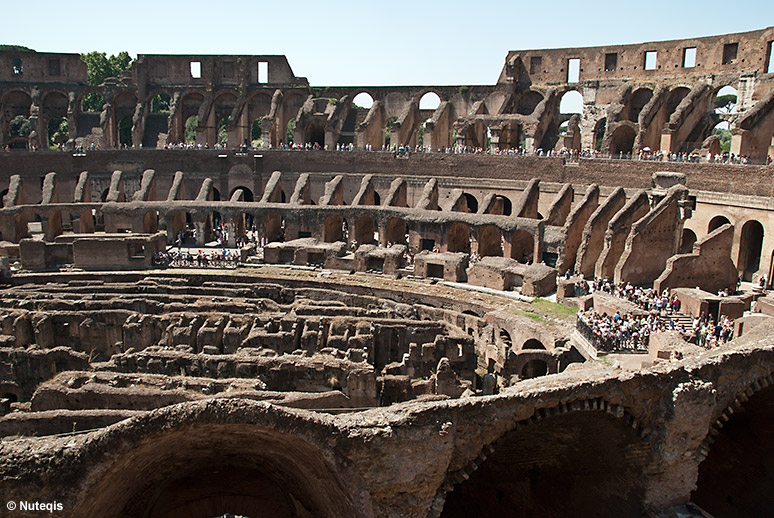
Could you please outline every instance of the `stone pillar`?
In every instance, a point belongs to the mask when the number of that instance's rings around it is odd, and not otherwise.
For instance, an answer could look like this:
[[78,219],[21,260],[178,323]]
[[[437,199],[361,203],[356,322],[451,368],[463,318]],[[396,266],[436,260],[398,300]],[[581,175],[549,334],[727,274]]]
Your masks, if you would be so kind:
[[206,229],[207,225],[206,226],[206,221],[195,221],[194,226],[196,233],[196,237],[195,242],[197,246],[205,246],[207,236],[205,234]]
[[672,152],[672,133],[663,133],[661,136],[660,146],[660,150],[663,150],[668,152]]
[[502,128],[489,128],[490,136],[491,139],[490,146],[491,151],[494,152],[499,150],[499,146]]

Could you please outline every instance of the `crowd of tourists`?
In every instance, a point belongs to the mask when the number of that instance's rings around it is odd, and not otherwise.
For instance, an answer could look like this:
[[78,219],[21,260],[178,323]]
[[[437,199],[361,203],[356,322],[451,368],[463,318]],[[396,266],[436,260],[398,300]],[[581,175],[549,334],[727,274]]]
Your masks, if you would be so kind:
[[[678,331],[690,342],[705,348],[711,348],[725,343],[733,338],[733,321],[723,314],[717,321],[712,317],[703,313],[692,321],[690,328],[672,318],[680,313],[681,302],[677,295],[664,290],[660,293],[652,288],[635,287],[629,282],[614,283],[608,279],[597,278],[587,281],[581,274],[574,285],[574,295],[580,296],[595,292],[606,293],[624,299],[638,307],[643,311],[642,315],[616,312],[613,316],[592,310],[578,312],[578,329],[596,346],[603,350],[646,350],[650,334],[666,331]],[[718,296],[723,297],[734,295],[738,285],[726,288],[718,291]],[[564,276],[568,279],[572,276],[568,270]]]
[[173,248],[166,251],[160,251],[155,254],[153,259],[154,265],[162,267],[187,267],[210,268],[236,268],[240,255],[227,249],[207,251],[201,250],[194,252],[190,250],[176,250]]

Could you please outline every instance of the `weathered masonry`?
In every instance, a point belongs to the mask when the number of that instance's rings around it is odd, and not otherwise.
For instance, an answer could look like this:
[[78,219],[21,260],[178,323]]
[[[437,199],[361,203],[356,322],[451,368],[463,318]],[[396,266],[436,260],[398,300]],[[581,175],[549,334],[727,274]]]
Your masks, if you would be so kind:
[[[290,141],[332,147],[351,143],[358,148],[380,149],[384,145],[417,145],[421,136],[424,147],[435,150],[457,145],[500,148],[593,150],[615,155],[658,149],[668,152],[716,152],[719,148],[712,130],[720,124],[732,131],[731,152],[761,162],[774,153],[774,62],[772,56],[773,28],[744,33],[633,45],[588,48],[510,51],[496,84],[487,86],[343,87],[311,86],[306,78],[296,76],[284,56],[201,56],[139,55],[129,72],[94,88],[86,83],[86,68],[77,55],[10,51],[0,52],[0,133],[3,145],[48,147],[53,121],[68,120],[70,143],[83,145],[160,147],[185,141],[188,123],[197,143],[212,146],[219,142],[235,147],[261,139],[263,147],[277,147]],[[83,110],[84,95],[101,94],[103,105],[96,113]],[[10,122],[18,115],[29,119],[31,131],[19,135]],[[719,93],[737,95],[735,103],[715,104]],[[567,109],[565,102],[574,97],[580,109]],[[428,94],[435,103],[420,103]]]

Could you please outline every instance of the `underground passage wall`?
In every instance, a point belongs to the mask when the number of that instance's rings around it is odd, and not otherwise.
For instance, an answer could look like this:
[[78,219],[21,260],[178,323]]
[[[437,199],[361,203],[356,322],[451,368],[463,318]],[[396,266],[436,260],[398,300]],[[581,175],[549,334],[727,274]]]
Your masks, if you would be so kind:
[[705,460],[699,466],[699,473],[696,490],[692,493],[692,500],[715,518],[734,518],[742,516],[772,516],[772,489],[774,485],[774,388],[769,387],[753,395],[741,408],[737,409],[716,437]]
[[651,446],[620,419],[602,412],[574,412],[560,416],[550,417],[536,423],[522,426],[506,434],[493,445],[494,451],[467,480],[458,485],[447,495],[442,518],[459,518],[475,516],[495,516],[501,518],[591,516],[605,517],[638,516],[642,513],[645,479],[643,472],[650,456]]

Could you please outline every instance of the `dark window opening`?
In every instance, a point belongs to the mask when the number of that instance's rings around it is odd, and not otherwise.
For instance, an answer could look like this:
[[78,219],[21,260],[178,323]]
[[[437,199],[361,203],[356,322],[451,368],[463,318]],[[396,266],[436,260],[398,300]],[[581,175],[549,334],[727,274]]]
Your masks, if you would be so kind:
[[617,53],[607,53],[605,56],[605,71],[615,71],[617,67]]
[[48,70],[50,76],[60,76],[61,72],[61,65],[59,59],[48,59]]
[[435,245],[435,241],[432,239],[422,239],[421,244],[421,250],[429,250],[429,251],[433,250],[433,249]]
[[440,264],[427,264],[427,277],[434,278],[439,278],[444,279],[444,265]]
[[723,49],[723,53],[722,64],[731,64],[737,58],[738,48],[738,43],[729,43],[724,45]]
[[15,75],[22,75],[23,71],[22,60],[19,58],[13,58],[12,61],[12,74]]
[[530,58],[530,74],[535,74],[541,72],[542,64],[542,56],[534,56]]

